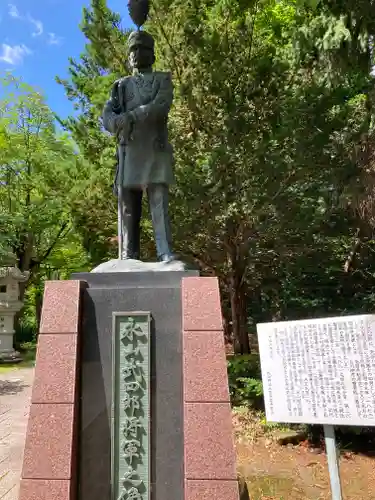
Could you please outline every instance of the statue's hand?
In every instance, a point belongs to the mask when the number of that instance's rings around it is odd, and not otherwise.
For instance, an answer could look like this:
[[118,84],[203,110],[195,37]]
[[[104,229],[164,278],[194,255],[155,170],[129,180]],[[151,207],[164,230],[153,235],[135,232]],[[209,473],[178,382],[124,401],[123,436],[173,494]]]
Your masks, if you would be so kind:
[[117,116],[115,120],[116,122],[116,126],[117,130],[124,129],[128,126],[129,119],[128,118],[128,113],[121,113],[121,114]]
[[131,133],[131,131],[133,123],[133,119],[131,114],[129,113],[122,113],[116,117],[116,125],[117,135],[120,136],[125,137],[123,138],[128,139]]

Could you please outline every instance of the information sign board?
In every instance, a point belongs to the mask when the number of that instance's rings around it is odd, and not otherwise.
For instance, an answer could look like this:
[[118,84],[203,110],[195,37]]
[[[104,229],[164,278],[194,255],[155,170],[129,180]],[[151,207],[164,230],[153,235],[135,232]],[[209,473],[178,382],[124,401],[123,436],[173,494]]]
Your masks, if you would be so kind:
[[331,425],[375,426],[375,315],[361,315],[320,319],[266,323],[257,325],[267,420],[273,422],[300,423]]

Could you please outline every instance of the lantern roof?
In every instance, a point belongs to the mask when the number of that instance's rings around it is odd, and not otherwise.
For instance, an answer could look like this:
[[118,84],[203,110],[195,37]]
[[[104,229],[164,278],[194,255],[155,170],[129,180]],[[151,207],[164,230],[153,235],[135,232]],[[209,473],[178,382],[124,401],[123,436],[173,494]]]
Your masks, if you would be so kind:
[[14,266],[10,266],[8,267],[0,267],[0,278],[1,280],[9,278],[14,280],[18,282],[24,282],[28,280],[30,272],[23,272],[16,267]]
[[24,282],[28,280],[30,275],[29,271],[23,272],[17,267],[17,258],[15,254],[11,251],[7,250],[0,255],[0,279],[3,280],[9,278],[19,282]]

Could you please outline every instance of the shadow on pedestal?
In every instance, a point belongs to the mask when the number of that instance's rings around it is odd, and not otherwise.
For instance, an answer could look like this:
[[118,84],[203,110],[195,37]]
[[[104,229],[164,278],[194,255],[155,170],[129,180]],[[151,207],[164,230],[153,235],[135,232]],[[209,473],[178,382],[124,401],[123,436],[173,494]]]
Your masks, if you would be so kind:
[[103,340],[97,329],[97,315],[94,302],[88,291],[84,294],[83,305],[82,349],[81,368],[81,411],[79,429],[80,468],[79,481],[79,499],[110,499],[111,485],[111,474],[110,409],[107,404],[104,370],[110,365],[110,361],[103,345]]

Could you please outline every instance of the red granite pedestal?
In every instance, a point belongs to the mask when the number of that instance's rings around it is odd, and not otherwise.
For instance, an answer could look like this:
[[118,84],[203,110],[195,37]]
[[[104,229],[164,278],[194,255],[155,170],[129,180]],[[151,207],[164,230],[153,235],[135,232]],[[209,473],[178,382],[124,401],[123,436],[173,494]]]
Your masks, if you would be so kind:
[[[81,303],[83,284],[79,281],[52,281],[46,283],[30,415],[26,442],[19,500],[78,500],[77,490],[78,472],[77,459],[78,455],[77,434],[79,415],[79,401],[82,396],[79,392]],[[182,280],[182,300],[184,455],[184,500],[239,500],[229,396],[222,320],[218,280],[214,278],[189,277]]]
[[77,467],[76,462],[77,451],[76,446],[76,434],[78,418],[78,408],[79,338],[81,283],[77,281],[51,281],[46,283],[38,347],[29,421],[25,449],[19,500],[76,500]]
[[218,281],[216,278],[193,277],[184,279],[182,284],[183,316],[183,346],[184,420],[185,455],[184,459],[185,481],[185,500],[239,500],[239,494],[236,471],[236,462],[232,431],[232,425],[221,309]]

